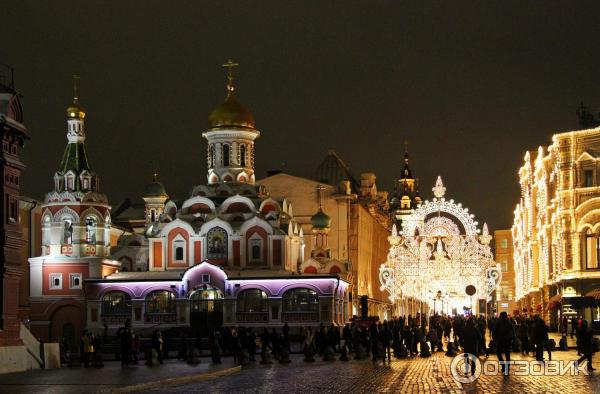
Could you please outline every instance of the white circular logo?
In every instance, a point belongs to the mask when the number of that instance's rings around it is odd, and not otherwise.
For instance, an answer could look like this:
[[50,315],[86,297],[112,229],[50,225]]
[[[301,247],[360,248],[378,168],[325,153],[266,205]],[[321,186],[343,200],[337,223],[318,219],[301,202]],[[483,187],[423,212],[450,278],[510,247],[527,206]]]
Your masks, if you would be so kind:
[[455,356],[451,363],[451,374],[455,381],[462,383],[472,383],[479,377],[482,371],[482,366],[480,360],[474,355],[470,353],[465,353]]

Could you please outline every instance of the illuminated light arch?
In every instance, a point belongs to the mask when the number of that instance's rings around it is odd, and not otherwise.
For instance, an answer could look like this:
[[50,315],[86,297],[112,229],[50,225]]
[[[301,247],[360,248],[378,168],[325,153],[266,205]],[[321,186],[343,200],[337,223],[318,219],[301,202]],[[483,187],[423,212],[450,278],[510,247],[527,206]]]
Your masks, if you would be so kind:
[[422,204],[403,222],[403,230],[398,234],[395,225],[389,238],[390,246],[387,260],[380,268],[381,290],[388,291],[390,300],[394,302],[409,298],[417,299],[429,303],[434,309],[436,304],[430,293],[444,295],[448,305],[452,300],[454,308],[459,309],[463,306],[468,306],[472,301],[465,293],[466,286],[473,285],[477,288],[477,298],[488,298],[499,282],[501,273],[493,259],[493,255],[489,244],[492,238],[485,223],[481,235],[473,215],[459,203],[444,198],[446,188],[439,176],[433,189],[435,197],[433,201]]

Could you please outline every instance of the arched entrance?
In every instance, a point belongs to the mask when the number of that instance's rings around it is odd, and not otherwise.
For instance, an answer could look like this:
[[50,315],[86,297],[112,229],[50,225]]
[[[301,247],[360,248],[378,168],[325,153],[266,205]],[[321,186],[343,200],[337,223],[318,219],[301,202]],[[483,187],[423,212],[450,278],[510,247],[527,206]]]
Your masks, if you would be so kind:
[[50,322],[50,341],[60,341],[64,338],[71,347],[71,349],[78,348],[79,346],[79,338],[81,337],[83,326],[83,320],[82,311],[77,305],[67,305],[69,304],[58,307],[52,315]]
[[220,290],[209,286],[203,286],[206,288],[201,288],[194,291],[189,297],[190,307],[190,325],[195,331],[199,331],[201,334],[206,335],[216,328],[221,327],[223,320],[223,295]]

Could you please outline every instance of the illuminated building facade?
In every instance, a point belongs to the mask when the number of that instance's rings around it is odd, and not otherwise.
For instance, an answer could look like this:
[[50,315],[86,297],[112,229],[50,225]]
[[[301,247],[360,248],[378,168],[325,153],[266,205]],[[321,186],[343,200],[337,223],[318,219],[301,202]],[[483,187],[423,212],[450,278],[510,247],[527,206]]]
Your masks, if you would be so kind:
[[[225,325],[242,325],[252,327],[277,327],[287,323],[295,331],[306,325],[332,324],[343,325],[348,319],[347,270],[344,264],[333,264],[325,271],[302,271],[301,264],[305,261],[303,229],[294,216],[292,203],[288,199],[271,197],[266,186],[254,183],[254,139],[260,135],[251,113],[236,100],[230,70],[225,101],[209,115],[209,127],[202,135],[207,141],[208,183],[194,186],[189,197],[181,201],[171,199],[157,176],[145,188],[139,203],[121,204],[113,212],[104,195],[99,192],[98,178],[90,167],[85,154],[85,112],[76,98],[67,111],[68,144],[59,169],[54,176],[55,189],[46,195],[42,209],[42,255],[30,259],[30,288],[32,328],[39,337],[55,341],[67,336],[75,348],[79,345],[77,339],[84,328],[112,335],[129,320],[134,329],[188,327],[206,336],[211,329]],[[316,216],[312,222],[314,232],[321,237],[317,249],[324,253],[313,258],[327,257],[327,226]],[[114,233],[120,233],[120,239],[114,240]],[[224,64],[231,70],[234,62]]]
[[545,320],[555,327],[561,314],[566,316],[583,315],[589,320],[598,320],[598,310],[594,306],[600,292],[600,272],[599,265],[600,243],[600,169],[598,165],[600,158],[600,128],[554,134],[552,144],[546,148],[540,146],[536,152],[529,151],[525,154],[523,166],[518,170],[522,196],[516,208],[512,231],[514,250],[515,278],[515,295],[522,309],[541,314]]
[[496,293],[495,302],[496,300],[496,309],[498,313],[502,312],[506,312],[510,315],[514,315],[515,311],[519,310],[515,295],[515,278],[512,233],[511,229],[494,230],[494,251],[495,259],[502,274],[502,279]]
[[294,218],[303,230],[304,252],[305,258],[299,270],[303,273],[331,273],[340,272],[348,281],[347,297],[348,301],[347,316],[362,316],[364,305],[368,316],[378,316],[381,320],[388,319],[394,314],[393,305],[385,293],[377,284],[380,262],[385,260],[389,246],[388,239],[390,224],[388,200],[387,192],[378,190],[375,175],[371,173],[361,173],[359,179],[355,178],[344,162],[334,151],[330,150],[317,169],[313,179],[303,178],[281,172],[256,181],[267,188],[272,197],[281,198],[285,197],[294,202]]
[[85,324],[85,280],[92,278],[100,278],[112,274],[120,268],[120,263],[109,258],[110,254],[111,209],[106,196],[99,191],[100,185],[98,176],[92,169],[88,160],[85,146],[86,134],[85,122],[86,112],[80,103],[76,88],[73,102],[67,109],[67,144],[61,162],[53,177],[54,189],[45,196],[41,209],[41,256],[29,258],[29,292],[31,331],[38,338],[55,340],[64,338],[73,345],[77,344]]

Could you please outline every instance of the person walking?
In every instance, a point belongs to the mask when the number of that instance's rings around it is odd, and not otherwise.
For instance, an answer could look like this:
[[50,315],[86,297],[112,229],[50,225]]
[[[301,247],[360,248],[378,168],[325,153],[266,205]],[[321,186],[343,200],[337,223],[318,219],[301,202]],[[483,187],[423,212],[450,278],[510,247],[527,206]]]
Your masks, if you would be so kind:
[[132,346],[132,337],[130,329],[130,323],[131,322],[127,321],[124,327],[119,328],[117,335],[120,340],[120,349],[121,367],[126,369],[129,365]]
[[379,330],[377,324],[373,322],[370,327],[369,330],[370,345],[372,353],[372,359],[373,361],[377,361],[378,355],[378,341],[380,340],[379,335]]
[[401,336],[408,353],[408,357],[412,357],[413,353],[413,342],[412,331],[407,322],[402,328],[402,332]]
[[[545,347],[550,348],[547,346],[548,340],[548,328],[540,317],[536,316],[534,319],[533,337],[535,345],[535,356],[537,361],[543,361],[543,352]],[[549,349],[549,359],[551,359],[551,354]]]
[[447,342],[451,341],[450,340],[450,336],[452,328],[452,326],[450,320],[447,318],[444,319],[443,327],[443,331],[444,331],[443,335]]
[[[494,330],[492,333],[492,338],[496,347],[496,352],[498,359],[501,364],[501,369],[505,376],[509,374],[510,353],[515,337],[514,327],[508,318],[506,312],[501,312],[498,320],[494,326]],[[505,359],[502,358],[504,354]]]
[[570,335],[571,339],[573,338],[576,333],[578,324],[577,316],[573,316],[571,319],[571,330]]
[[588,325],[587,320],[583,320],[581,326],[577,332],[579,348],[582,354],[582,356],[577,360],[578,364],[587,359],[587,367],[588,371],[592,371],[596,369],[592,367],[593,345],[593,332]]
[[240,338],[238,337],[238,333],[236,329],[232,327],[231,331],[230,342],[230,347],[232,352],[234,365],[237,365],[239,360],[239,356],[241,348],[240,343]]
[[161,332],[159,330],[155,330],[153,334],[152,341],[152,346],[153,350],[155,350],[157,354],[157,359],[160,364],[163,364],[163,340]]
[[[462,330],[461,336],[463,349],[465,354],[469,354],[473,355],[478,358],[479,356],[479,347],[482,341],[481,334],[479,330],[475,325],[472,316],[467,321],[465,326]],[[474,376],[476,371],[476,362],[470,359],[468,361],[471,371],[471,375]]]
[[90,362],[92,355],[94,351],[91,334],[88,330],[84,330],[81,339],[81,350],[83,353],[83,361],[85,369],[90,367]]
[[387,321],[384,321],[381,331],[380,335],[382,344],[383,344],[383,359],[385,362],[386,354],[387,352],[387,355],[388,360],[391,364],[391,345],[392,333],[390,329],[389,325]]

